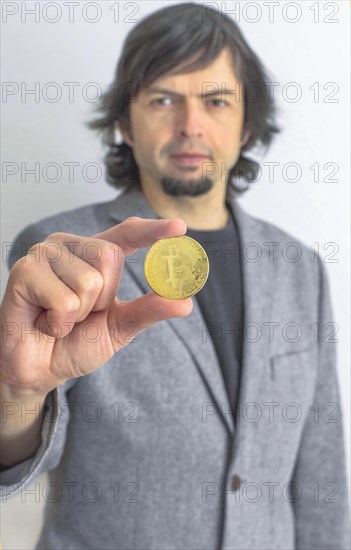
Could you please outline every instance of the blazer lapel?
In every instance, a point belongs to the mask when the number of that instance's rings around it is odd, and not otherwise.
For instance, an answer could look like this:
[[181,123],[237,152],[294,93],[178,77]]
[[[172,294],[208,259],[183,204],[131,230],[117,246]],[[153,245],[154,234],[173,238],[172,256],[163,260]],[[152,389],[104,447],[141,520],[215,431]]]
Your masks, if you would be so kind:
[[[244,329],[247,328],[246,337],[244,333],[242,371],[239,395],[239,401],[242,405],[252,399],[252,396],[257,395],[261,365],[268,352],[262,338],[255,338],[255,332],[258,326],[262,327],[262,322],[270,319],[269,314],[272,302],[271,296],[272,290],[272,264],[267,263],[266,258],[255,263],[247,260],[250,243],[259,243],[259,222],[244,212],[238,204],[233,192],[229,188],[227,198],[227,204],[232,210],[238,226],[242,255],[244,316]],[[205,342],[198,327],[203,327],[205,322],[195,296],[193,300],[193,309],[191,314],[184,318],[173,318],[166,321],[177,336],[187,348],[192,357],[207,388],[216,411],[220,414],[229,432],[234,434],[234,423],[233,416],[229,410],[229,400],[222,373],[212,340],[207,338]],[[131,216],[154,219],[159,218],[148,204],[141,191],[135,187],[124,192],[111,204],[110,217],[114,220],[120,222]],[[148,249],[140,249],[131,257],[127,258],[125,266],[141,290],[146,293],[151,291],[144,276],[144,261]]]
[[[272,316],[275,299],[277,272],[277,266],[269,256],[269,249],[267,245],[267,235],[264,231],[263,222],[247,214],[239,205],[233,191],[229,190],[229,198],[238,227],[241,255],[244,313],[243,325],[244,329],[243,340],[242,373],[239,395],[239,409],[240,419],[244,405],[254,402],[259,398],[264,364],[269,361],[270,353],[268,333],[268,323],[273,321]],[[244,428],[244,423],[237,422],[237,442],[240,438],[240,433]]]

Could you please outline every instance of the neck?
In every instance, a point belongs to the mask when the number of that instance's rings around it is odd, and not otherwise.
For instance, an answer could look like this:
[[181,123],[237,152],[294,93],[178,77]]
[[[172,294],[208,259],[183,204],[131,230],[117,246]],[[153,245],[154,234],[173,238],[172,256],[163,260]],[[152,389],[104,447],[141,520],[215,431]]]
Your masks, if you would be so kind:
[[189,229],[200,230],[215,230],[225,228],[229,219],[229,212],[225,203],[226,195],[226,188],[222,187],[218,190],[214,188],[204,195],[194,196],[178,196],[174,197],[165,193],[160,186],[154,185],[146,185],[140,180],[141,188],[145,198],[151,208],[160,218],[166,218],[170,219],[177,218],[181,218],[186,224]]

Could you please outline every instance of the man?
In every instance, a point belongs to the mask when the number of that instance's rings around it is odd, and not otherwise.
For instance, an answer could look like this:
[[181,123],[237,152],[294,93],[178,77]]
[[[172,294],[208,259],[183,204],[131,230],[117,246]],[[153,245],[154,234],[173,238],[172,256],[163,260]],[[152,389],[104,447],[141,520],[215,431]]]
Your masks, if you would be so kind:
[[[320,328],[332,320],[325,268],[301,242],[302,259],[291,263],[268,244],[284,248],[293,238],[274,226],[249,216],[238,206],[233,185],[239,178],[250,180],[250,162],[242,153],[258,142],[268,145],[277,129],[272,120],[273,110],[264,91],[264,70],[233,22],[211,13],[205,19],[200,5],[183,4],[158,11],[140,23],[127,37],[115,80],[122,84],[116,101],[115,89],[106,94],[102,103],[103,118],[91,126],[103,129],[110,148],[107,159],[109,181],[127,189],[114,201],[66,212],[27,227],[17,238],[9,264],[11,271],[2,306],[3,354],[1,369],[2,398],[7,412],[1,454],[4,496],[19,494],[45,470],[50,474],[44,525],[37,548],[204,549],[318,549],[347,548],[347,497],[341,416],[336,408],[321,418],[324,405],[340,403],[333,346],[308,328],[316,322]],[[204,288],[192,299],[172,301],[151,293],[142,271],[147,247],[160,238],[186,234],[202,242],[209,252],[210,276]],[[38,404],[38,421],[21,422],[21,410]],[[250,104],[245,93],[245,84],[257,83],[261,98]],[[118,126],[125,141],[117,150],[112,138]]]

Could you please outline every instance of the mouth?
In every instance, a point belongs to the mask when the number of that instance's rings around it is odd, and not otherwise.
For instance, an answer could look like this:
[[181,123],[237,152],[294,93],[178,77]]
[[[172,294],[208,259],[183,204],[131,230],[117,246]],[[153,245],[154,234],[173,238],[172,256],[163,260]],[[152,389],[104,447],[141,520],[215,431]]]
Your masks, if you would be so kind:
[[196,165],[201,163],[209,159],[209,157],[200,153],[179,153],[181,154],[177,154],[171,155],[171,159],[177,164],[184,165]]

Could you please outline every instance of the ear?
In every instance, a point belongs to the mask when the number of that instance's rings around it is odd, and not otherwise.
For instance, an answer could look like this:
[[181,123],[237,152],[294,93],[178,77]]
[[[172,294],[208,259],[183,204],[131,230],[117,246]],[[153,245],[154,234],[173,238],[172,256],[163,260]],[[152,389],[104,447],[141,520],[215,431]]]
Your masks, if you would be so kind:
[[241,146],[244,146],[247,142],[249,139],[251,134],[249,130],[246,130],[246,131],[242,133],[241,141],[240,142]]
[[132,135],[129,129],[127,122],[121,119],[115,123],[115,126],[116,134],[118,130],[122,136],[124,141],[132,148],[133,146],[133,140]]

